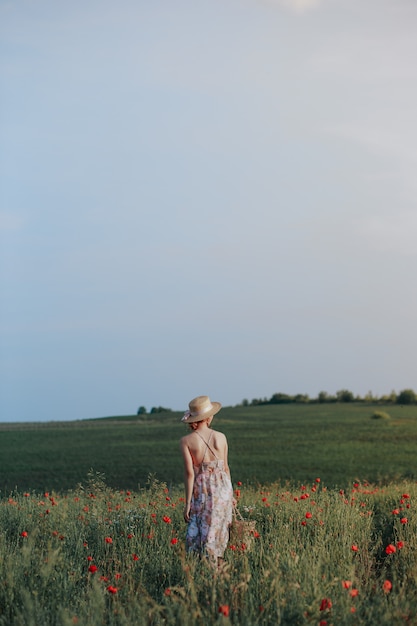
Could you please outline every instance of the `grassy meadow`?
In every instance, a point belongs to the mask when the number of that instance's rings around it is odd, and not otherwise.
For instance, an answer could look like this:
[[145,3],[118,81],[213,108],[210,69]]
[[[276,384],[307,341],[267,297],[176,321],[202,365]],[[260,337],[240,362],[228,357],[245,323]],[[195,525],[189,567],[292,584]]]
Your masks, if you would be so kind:
[[[172,626],[339,625],[343,626],[417,624],[417,469],[416,465],[417,407],[377,407],[355,404],[295,405],[225,408],[215,419],[215,426],[228,435],[233,483],[240,513],[257,524],[255,530],[247,539],[229,542],[222,570],[215,570],[205,561],[185,554],[184,539],[182,469],[177,442],[186,429],[179,421],[180,414],[161,414],[139,420],[137,416],[45,425],[4,425],[0,426],[0,626]],[[391,419],[371,419],[375,409],[388,411]]]
[[[311,481],[320,475],[328,486],[345,487],[355,480],[375,482],[405,478],[417,478],[417,406],[400,406],[378,407],[356,403],[335,403],[331,404],[290,405],[224,408],[213,422],[213,427],[225,432],[229,441],[229,458],[233,479],[256,485],[271,483],[278,480]],[[135,489],[144,485],[150,473],[170,486],[182,483],[182,463],[179,453],[178,440],[188,430],[180,421],[180,413],[164,413],[140,419],[136,416],[69,422],[55,422],[44,424],[0,424],[0,491],[5,494],[12,490],[71,490],[84,480],[90,469],[105,474],[108,486],[123,489]],[[385,410],[392,416],[389,420],[371,418],[375,410]]]

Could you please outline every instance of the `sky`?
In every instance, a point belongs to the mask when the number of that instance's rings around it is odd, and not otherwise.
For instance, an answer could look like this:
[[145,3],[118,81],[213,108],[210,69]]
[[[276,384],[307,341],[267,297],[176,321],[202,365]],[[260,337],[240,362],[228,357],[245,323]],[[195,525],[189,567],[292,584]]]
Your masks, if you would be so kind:
[[193,396],[206,395],[226,406],[279,393],[311,395],[345,389],[362,396],[371,391],[375,396],[417,386],[417,245],[417,4],[412,0],[155,0],[71,0],[0,0],[0,422],[66,420],[134,414],[140,406],[185,410]]

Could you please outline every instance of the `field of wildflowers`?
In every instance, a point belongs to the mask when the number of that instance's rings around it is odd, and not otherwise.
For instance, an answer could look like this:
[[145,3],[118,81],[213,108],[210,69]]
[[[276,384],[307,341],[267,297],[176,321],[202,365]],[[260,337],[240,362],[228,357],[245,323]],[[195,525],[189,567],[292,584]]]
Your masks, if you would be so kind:
[[417,526],[415,514],[417,487],[415,481],[391,483],[383,486],[355,483],[345,490],[327,488],[319,477],[308,484],[274,484],[257,488],[235,481],[234,486],[239,509],[244,516],[257,521],[251,544],[229,544],[223,569],[215,571],[203,560],[186,555],[184,549],[185,526],[182,517],[182,491],[178,488],[170,489],[151,476],[146,487],[135,492],[115,490],[107,486],[103,476],[91,473],[82,487],[62,493],[18,492],[0,500],[0,626],[74,625],[87,626],[118,625],[240,625],[313,624],[318,626],[368,624],[388,625],[417,623]]

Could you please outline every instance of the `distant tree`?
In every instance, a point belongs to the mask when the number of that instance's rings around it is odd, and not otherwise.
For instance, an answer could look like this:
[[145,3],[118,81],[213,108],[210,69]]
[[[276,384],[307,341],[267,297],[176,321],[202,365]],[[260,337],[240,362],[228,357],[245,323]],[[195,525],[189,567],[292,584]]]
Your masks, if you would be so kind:
[[364,398],[364,401],[368,403],[376,402],[377,401],[377,397],[374,397],[372,393],[372,391],[368,391]]
[[147,414],[147,412],[146,407],[142,406],[141,406],[138,408],[137,415],[142,415]]
[[318,395],[318,402],[320,403],[324,403],[329,401],[329,394],[325,391],[320,391]]
[[292,396],[282,393],[276,393],[275,392],[269,401],[270,404],[285,404],[294,402],[294,398]]
[[417,397],[415,392],[411,389],[405,389],[398,394],[397,399],[397,403],[400,404],[405,405],[416,404],[417,402]]
[[338,402],[351,402],[354,400],[354,396],[352,392],[348,390],[343,389],[336,392],[336,397]]
[[294,397],[294,401],[297,403],[309,403],[310,400],[308,394],[298,394]]
[[172,410],[168,408],[165,408],[160,406],[158,407],[152,407],[150,413],[153,414],[165,412],[171,412]]
[[249,402],[248,399],[243,399],[241,405],[241,406],[245,407],[249,406]]

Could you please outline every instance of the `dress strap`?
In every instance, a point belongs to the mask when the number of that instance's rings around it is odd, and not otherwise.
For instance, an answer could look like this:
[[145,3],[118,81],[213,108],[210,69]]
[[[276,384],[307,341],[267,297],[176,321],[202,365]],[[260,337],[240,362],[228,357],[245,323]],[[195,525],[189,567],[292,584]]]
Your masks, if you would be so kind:
[[205,456],[207,451],[207,449],[209,449],[215,458],[217,461],[218,459],[218,457],[210,446],[209,443],[210,445],[211,438],[213,434],[213,431],[211,431],[210,436],[208,442],[206,442],[204,438],[199,434],[197,430],[195,432],[206,445],[206,446],[202,462],[201,461],[201,465],[204,461]]

